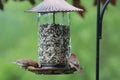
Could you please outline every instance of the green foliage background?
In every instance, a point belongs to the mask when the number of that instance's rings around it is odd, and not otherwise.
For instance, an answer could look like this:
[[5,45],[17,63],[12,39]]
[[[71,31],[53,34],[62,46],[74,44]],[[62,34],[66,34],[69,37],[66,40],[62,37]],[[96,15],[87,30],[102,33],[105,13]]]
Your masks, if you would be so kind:
[[[33,73],[24,70],[19,68],[18,66],[11,64],[11,62],[17,59],[22,58],[30,58],[37,61],[37,31],[38,29],[37,24],[36,13],[25,13],[24,11],[32,7],[27,1],[21,3],[19,2],[13,2],[12,0],[5,4],[5,11],[0,11],[0,80],[64,80],[95,80],[95,60],[96,40],[96,7],[93,6],[93,1],[82,0],[82,4],[87,8],[87,11],[85,15],[85,18],[81,18],[77,13],[72,13],[71,16],[71,47],[72,45],[71,51],[77,55],[80,61],[82,66],[84,66],[83,74],[81,76],[75,72],[74,74],[66,75],[36,75]],[[100,80],[119,80],[120,76],[119,77],[120,71],[120,64],[119,60],[120,52],[120,40],[119,42],[120,36],[120,1],[118,0],[116,6],[113,6],[109,5],[105,13],[103,24],[103,38],[101,41],[100,70]],[[71,1],[72,0],[68,1],[71,2]]]

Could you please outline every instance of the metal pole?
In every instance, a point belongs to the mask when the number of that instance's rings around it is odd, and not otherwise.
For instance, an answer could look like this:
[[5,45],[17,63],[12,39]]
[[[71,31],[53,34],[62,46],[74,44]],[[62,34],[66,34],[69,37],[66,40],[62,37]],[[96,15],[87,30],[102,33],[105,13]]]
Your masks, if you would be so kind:
[[102,9],[102,10],[101,12],[100,5],[100,0],[97,0],[97,26],[96,39],[96,80],[99,80],[99,72],[100,74],[99,68],[100,62],[99,64],[100,60],[100,39],[102,39],[102,24],[104,13],[108,4],[110,1],[111,0],[107,0],[104,5]]
[[55,12],[53,12],[53,24],[55,24]]
[[100,22],[100,19],[99,21],[100,17],[100,0],[97,0],[97,28],[96,41],[96,80],[99,80],[99,54],[100,50],[99,52],[100,46],[99,34],[100,30],[99,32],[100,28],[100,24],[99,26]]
[[100,31],[99,36],[101,40],[102,38],[102,26],[103,18],[106,8],[108,5],[110,1],[111,0],[106,0],[105,4],[103,6],[102,10],[100,14],[100,20],[99,18],[100,22],[99,25],[100,23]]

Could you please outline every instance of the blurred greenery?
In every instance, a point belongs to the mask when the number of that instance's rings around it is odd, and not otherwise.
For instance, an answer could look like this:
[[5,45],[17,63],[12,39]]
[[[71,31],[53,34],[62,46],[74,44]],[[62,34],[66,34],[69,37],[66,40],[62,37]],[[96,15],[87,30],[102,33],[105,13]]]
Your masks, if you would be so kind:
[[[21,3],[19,2],[14,2],[11,0],[5,6],[5,11],[0,11],[0,80],[51,80],[95,80],[95,70],[96,42],[96,7],[93,6],[93,1],[82,0],[82,4],[87,8],[87,11],[85,15],[85,18],[81,18],[77,13],[71,13],[71,43],[72,49],[71,47],[71,52],[74,52],[78,57],[81,63],[84,67],[83,73],[81,76],[75,72],[74,74],[66,75],[35,75],[35,74],[19,68],[19,67],[13,64],[11,64],[12,61],[21,58],[30,58],[37,61],[37,24],[36,13],[25,13],[24,11],[32,7],[34,7],[29,4],[29,2],[25,1]],[[105,14],[103,22],[103,38],[101,41],[101,48],[100,53],[101,51],[100,60],[100,80],[119,80],[120,76],[119,77],[120,71],[120,64],[119,60],[120,52],[120,41],[119,43],[120,35],[120,4],[120,0],[118,0],[116,6],[113,6],[109,5],[105,13]],[[71,2],[71,1],[72,0],[68,1]]]

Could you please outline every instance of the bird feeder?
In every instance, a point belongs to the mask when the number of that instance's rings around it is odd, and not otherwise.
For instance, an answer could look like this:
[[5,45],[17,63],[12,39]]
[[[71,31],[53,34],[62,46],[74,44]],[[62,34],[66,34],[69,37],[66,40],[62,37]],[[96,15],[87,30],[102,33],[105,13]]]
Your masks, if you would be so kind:
[[82,11],[82,9],[77,8],[69,4],[64,0],[43,0],[42,2],[35,7],[29,10],[26,11],[29,12],[37,12],[38,14],[38,28],[39,26],[38,35],[38,63],[40,68],[38,69],[30,69],[30,71],[40,74],[56,74],[67,73],[65,74],[73,73],[74,71],[74,69],[70,69],[68,63],[67,59],[70,55],[70,23],[69,16],[70,18],[69,12],[78,11]]

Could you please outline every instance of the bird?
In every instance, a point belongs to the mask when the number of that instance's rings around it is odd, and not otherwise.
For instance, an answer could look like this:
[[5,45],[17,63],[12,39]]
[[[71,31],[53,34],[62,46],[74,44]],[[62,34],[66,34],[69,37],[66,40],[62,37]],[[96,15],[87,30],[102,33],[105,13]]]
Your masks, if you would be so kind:
[[82,72],[80,64],[76,55],[72,53],[71,53],[70,57],[68,59],[68,64],[69,64],[71,68],[75,68],[79,74],[82,74]]
[[27,67],[31,67],[38,68],[38,63],[30,59],[22,58],[24,59],[19,59],[11,63],[16,64],[22,68],[27,69],[29,68]]
[[82,5],[81,6],[81,1],[79,0],[73,0],[73,5],[78,8],[83,9],[83,11],[81,12],[78,11],[78,14],[82,17],[84,17],[84,13],[86,12],[86,8]]

